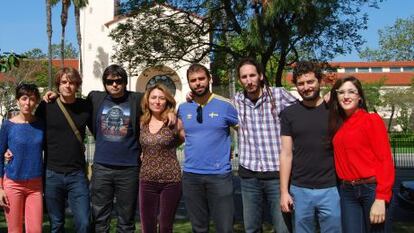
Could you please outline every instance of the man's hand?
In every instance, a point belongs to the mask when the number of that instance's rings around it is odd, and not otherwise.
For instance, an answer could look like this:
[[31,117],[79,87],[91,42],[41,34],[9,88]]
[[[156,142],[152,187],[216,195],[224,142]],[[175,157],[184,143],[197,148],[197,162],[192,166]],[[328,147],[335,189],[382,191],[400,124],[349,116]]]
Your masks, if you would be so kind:
[[327,103],[329,103],[330,99],[330,92],[327,92],[323,97],[324,101]]
[[0,206],[5,207],[9,207],[9,201],[7,197],[3,188],[0,188]]
[[50,103],[50,102],[55,100],[58,96],[58,94],[52,91],[47,91],[43,97],[43,99],[46,103]]
[[12,160],[13,156],[12,152],[8,149],[7,150],[4,154],[5,162],[7,163]]
[[166,118],[165,122],[167,125],[168,126],[175,126],[175,125],[177,122],[177,115],[173,112],[169,112],[167,115],[167,120]]
[[191,102],[194,98],[194,96],[192,92],[191,91],[187,93],[186,96],[186,100],[187,102]]
[[375,199],[375,200],[372,206],[371,205],[370,216],[370,220],[371,224],[376,224],[383,223],[385,220],[385,201],[383,200]]
[[286,193],[281,193],[280,202],[281,211],[285,213],[287,213],[292,212],[294,203],[292,198],[290,194],[288,192]]

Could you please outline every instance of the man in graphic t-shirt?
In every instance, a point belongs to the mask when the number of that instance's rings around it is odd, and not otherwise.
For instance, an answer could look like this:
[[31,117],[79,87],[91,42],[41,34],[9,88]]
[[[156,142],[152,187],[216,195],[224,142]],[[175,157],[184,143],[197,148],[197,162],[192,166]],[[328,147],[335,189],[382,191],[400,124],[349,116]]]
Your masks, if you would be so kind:
[[137,139],[139,136],[139,119],[141,115],[140,103],[142,94],[140,93],[130,92],[126,90],[127,80],[127,74],[125,70],[118,65],[110,65],[105,69],[102,79],[106,92],[96,91],[90,92],[87,98],[92,104],[93,108],[92,117],[90,128],[95,137],[96,141],[91,187],[92,214],[95,226],[95,232],[103,233],[109,232],[111,215],[113,207],[114,198],[115,200],[114,207],[118,216],[117,223],[117,232],[135,232],[135,216],[137,204],[139,170],[141,149]]

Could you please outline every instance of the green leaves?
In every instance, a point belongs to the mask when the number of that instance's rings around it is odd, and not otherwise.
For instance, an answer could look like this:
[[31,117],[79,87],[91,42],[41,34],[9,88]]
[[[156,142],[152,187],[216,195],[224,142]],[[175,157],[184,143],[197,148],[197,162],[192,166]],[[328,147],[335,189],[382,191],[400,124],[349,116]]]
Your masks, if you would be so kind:
[[[234,69],[234,62],[245,56],[255,57],[265,68],[272,62],[275,71],[271,77],[277,86],[282,85],[281,81],[285,68],[297,60],[309,59],[321,61],[327,61],[339,54],[345,54],[355,49],[359,50],[364,41],[360,34],[360,30],[366,28],[367,22],[367,17],[361,13],[361,7],[366,5],[375,7],[380,0],[254,0],[169,0],[159,1],[137,0],[125,0],[121,6],[121,12],[134,15],[134,21],[120,24],[109,34],[117,44],[115,51],[114,60],[132,62],[131,67],[144,66],[162,63],[166,64],[177,61],[198,62],[212,58],[223,58],[219,60],[213,60],[213,66],[219,66],[225,70]],[[161,2],[166,4],[156,5]]]
[[384,29],[378,31],[379,39],[379,49],[364,48],[359,55],[361,59],[365,59],[369,61],[393,61],[414,60],[414,15],[406,19],[397,19],[394,24],[395,25],[385,27]]
[[3,73],[7,72],[13,68],[14,67],[19,67],[20,63],[19,59],[23,57],[19,55],[12,52],[11,53],[7,52],[0,54],[0,72]]

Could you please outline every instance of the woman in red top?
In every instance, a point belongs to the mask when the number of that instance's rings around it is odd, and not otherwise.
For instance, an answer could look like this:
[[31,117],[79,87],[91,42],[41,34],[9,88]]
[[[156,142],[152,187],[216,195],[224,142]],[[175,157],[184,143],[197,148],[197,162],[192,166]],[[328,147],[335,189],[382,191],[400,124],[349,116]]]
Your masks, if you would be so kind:
[[394,180],[394,170],[389,141],[385,126],[379,115],[375,113],[368,113],[365,99],[361,84],[355,77],[350,76],[336,81],[331,91],[329,126],[333,140],[336,171],[341,181],[340,189],[341,201],[343,233],[352,233],[387,232],[390,225],[386,209],[391,199]]

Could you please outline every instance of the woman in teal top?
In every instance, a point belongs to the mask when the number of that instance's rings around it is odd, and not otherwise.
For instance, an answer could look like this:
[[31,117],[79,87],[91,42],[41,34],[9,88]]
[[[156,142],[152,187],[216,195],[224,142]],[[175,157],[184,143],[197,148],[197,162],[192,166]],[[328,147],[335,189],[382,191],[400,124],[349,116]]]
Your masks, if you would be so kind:
[[[43,123],[36,119],[33,112],[40,99],[40,94],[35,84],[20,84],[16,89],[16,96],[17,104],[20,109],[19,114],[8,120],[4,121],[0,131],[0,204],[4,209],[6,217],[9,233],[14,232],[19,233],[23,232],[23,215],[25,218],[25,233],[38,233],[42,232],[42,217],[43,213],[42,194],[42,172],[43,168],[42,152],[44,133],[44,128]],[[14,153],[12,159],[4,166],[4,154],[8,148]]]

